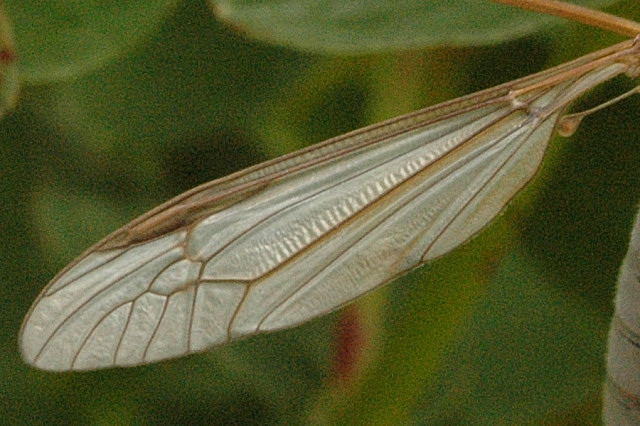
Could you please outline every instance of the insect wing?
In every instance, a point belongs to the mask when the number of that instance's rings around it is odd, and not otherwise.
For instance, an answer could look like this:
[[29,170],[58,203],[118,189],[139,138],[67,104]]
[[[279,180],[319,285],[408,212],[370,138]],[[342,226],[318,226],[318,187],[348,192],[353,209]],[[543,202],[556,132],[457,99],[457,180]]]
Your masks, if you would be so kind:
[[251,334],[290,327],[333,310],[421,264],[449,252],[488,224],[536,172],[556,125],[566,106],[590,88],[629,69],[623,58],[638,54],[630,41],[546,72],[366,128],[189,191],[146,214],[94,246],[52,280],[35,302],[22,326],[21,343],[24,359],[39,368],[51,370],[89,369],[142,364],[195,352]]

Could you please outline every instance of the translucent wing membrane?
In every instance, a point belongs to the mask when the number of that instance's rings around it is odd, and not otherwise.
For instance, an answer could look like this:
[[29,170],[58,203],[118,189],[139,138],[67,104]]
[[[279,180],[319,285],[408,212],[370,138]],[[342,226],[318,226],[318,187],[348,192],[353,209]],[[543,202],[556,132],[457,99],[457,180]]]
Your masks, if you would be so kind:
[[615,313],[609,333],[607,360],[607,380],[605,385],[604,414],[605,423],[611,425],[635,425],[640,424],[640,277],[640,214],[636,219],[628,251],[620,271],[615,306]]
[[546,72],[368,127],[198,187],[155,209],[104,239],[57,275],[37,299],[22,326],[21,343],[25,361],[46,370],[89,369],[140,364],[188,354],[247,335],[290,327],[331,311],[419,265],[449,252],[487,225],[536,172],[558,120],[569,103],[593,87],[634,67],[640,48],[631,40]]

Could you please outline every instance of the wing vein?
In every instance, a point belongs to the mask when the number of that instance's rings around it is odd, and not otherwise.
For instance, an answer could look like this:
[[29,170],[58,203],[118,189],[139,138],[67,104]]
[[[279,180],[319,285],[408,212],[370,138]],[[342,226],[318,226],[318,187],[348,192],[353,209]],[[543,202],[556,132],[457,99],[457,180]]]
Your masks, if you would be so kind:
[[[311,281],[333,264],[337,260],[348,251],[354,249],[367,235],[363,235],[340,252],[336,252],[334,257],[330,260],[316,273],[303,282],[291,293],[265,315],[258,325],[258,330],[266,318],[287,301],[294,296]],[[373,226],[372,230],[384,225],[394,214],[403,209],[417,198],[421,194],[416,194],[401,203],[386,203],[390,206],[387,210],[386,216]],[[383,202],[388,197],[399,188],[418,178],[423,170],[389,191],[365,207],[360,213],[366,209],[373,208],[374,204]],[[520,109],[520,107],[515,109],[506,109],[505,114],[499,117],[495,120],[468,137],[469,140],[479,135],[490,127],[495,125]],[[473,158],[475,158],[501,142],[505,138],[517,130],[515,127],[508,132],[490,143],[485,145],[476,154]],[[291,258],[287,261],[293,261],[295,257],[299,256],[306,250],[310,250],[312,246],[319,244],[323,239],[331,237],[329,233],[327,233]],[[267,275],[275,273],[277,269],[283,267],[284,263],[273,270],[266,274],[257,281],[264,279]],[[453,151],[446,153],[435,162],[441,161],[448,156],[453,155]],[[432,187],[443,181],[446,177],[446,175],[433,182]],[[468,163],[459,163],[452,172],[462,167]],[[355,220],[355,215],[348,220]],[[241,310],[242,305],[239,305],[238,310]],[[451,221],[455,220],[454,216]]]
[[37,361],[43,352],[62,327],[66,324],[79,312],[91,302],[95,300],[95,298],[119,283],[119,282],[128,277],[156,259],[176,248],[173,246],[160,253],[155,257],[148,260],[125,274],[95,293],[68,314],[51,332],[45,341],[34,359]]
[[[89,331],[76,351],[71,363],[71,367],[74,368],[78,357],[84,348],[87,343],[101,324],[114,312],[124,306],[128,304],[132,304],[131,300],[117,305],[113,308],[105,313],[95,325],[91,327],[90,331]],[[115,366],[115,359],[117,351],[114,351],[113,356],[112,354],[113,359],[111,364]],[[124,335],[124,331],[123,331],[120,338]],[[128,317],[130,317],[130,311]]]
[[157,334],[157,332],[163,319],[167,309],[169,299],[166,296],[163,301],[163,307],[161,312],[159,316],[158,315],[158,320],[148,341],[145,346],[142,357],[142,362],[147,362],[147,355],[153,341]]

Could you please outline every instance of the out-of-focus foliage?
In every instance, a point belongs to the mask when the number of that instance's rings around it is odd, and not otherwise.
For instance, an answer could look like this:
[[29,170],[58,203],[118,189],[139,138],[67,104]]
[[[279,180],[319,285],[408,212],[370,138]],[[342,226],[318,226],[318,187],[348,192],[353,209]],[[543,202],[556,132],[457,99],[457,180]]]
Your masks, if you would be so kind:
[[93,70],[126,54],[156,32],[167,17],[175,11],[176,0],[128,0],[114,1],[86,0],[81,1],[69,0],[57,0],[53,2],[43,2],[36,0],[5,0],[7,12],[15,22],[16,39],[20,47],[20,62],[22,78],[25,82],[42,83],[71,78],[79,74]]
[[[360,54],[387,51],[391,49],[404,50],[429,46],[462,46],[504,42],[558,22],[558,18],[554,18],[484,1],[468,0],[349,0],[210,0],[217,15],[226,22],[257,38],[301,49],[322,53]],[[590,7],[602,7],[612,4],[614,0],[583,0],[575,2]]]
[[[513,40],[510,24],[499,22],[491,32],[503,33],[500,44],[480,48],[460,47],[429,49],[416,32],[422,15],[412,24],[397,10],[385,10],[389,21],[361,20],[355,41],[382,51],[393,45],[403,51],[347,57],[304,53],[280,45],[303,46],[294,29],[324,25],[327,38],[311,48],[320,54],[350,49],[339,45],[340,29],[324,14],[309,22],[310,2],[288,0],[288,22],[268,10],[270,2],[242,1],[242,9],[256,21],[277,23],[270,31],[252,21],[235,22],[229,10],[241,10],[238,2],[224,1],[226,23],[218,21],[205,1],[105,2],[39,2],[4,0],[15,31],[20,70],[24,71],[22,96],[16,110],[0,121],[0,222],[2,226],[0,281],[0,375],[0,397],[5,423],[160,424],[272,424],[311,422],[350,424],[576,424],[598,422],[604,366],[604,349],[616,274],[640,194],[639,99],[628,100],[588,118],[571,139],[554,138],[539,176],[492,226],[451,255],[418,270],[359,301],[349,315],[358,330],[357,364],[350,382],[340,381],[334,355],[350,338],[336,328],[341,312],[288,331],[254,337],[202,355],[144,367],[77,374],[53,374],[36,371],[21,363],[16,336],[29,305],[51,277],[81,251],[113,229],[168,198],[201,183],[360,126],[538,71],[617,41],[617,37],[566,23],[556,26],[553,34],[542,32]],[[441,14],[437,28],[456,27],[471,40],[477,31],[469,24],[487,18],[473,8],[457,15]],[[575,109],[585,109],[632,86],[622,79],[592,93]],[[339,3],[374,14],[396,2],[352,1]],[[616,13],[640,19],[635,1],[620,2]],[[381,24],[393,26],[393,42],[380,42]],[[529,13],[523,13],[517,26],[533,28]],[[487,40],[479,34],[473,45]],[[245,38],[239,28],[257,38]],[[46,31],[60,32],[54,39]]]

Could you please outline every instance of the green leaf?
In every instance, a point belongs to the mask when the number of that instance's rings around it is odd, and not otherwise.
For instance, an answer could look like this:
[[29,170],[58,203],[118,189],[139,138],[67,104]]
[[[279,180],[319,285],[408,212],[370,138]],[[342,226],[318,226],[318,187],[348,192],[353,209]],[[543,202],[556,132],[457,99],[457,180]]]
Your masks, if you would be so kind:
[[31,83],[42,83],[74,77],[94,69],[132,49],[154,32],[174,8],[176,0],[124,0],[108,2],[97,0],[85,0],[81,1],[69,0],[44,1],[32,0],[6,0],[5,6],[14,23],[16,40],[20,53],[20,66],[24,81]]
[[[362,54],[393,49],[409,49],[455,45],[460,46],[491,44],[526,35],[560,20],[540,14],[486,1],[472,0],[450,1],[446,0],[303,0],[211,0],[215,13],[231,25],[258,39],[319,53]],[[613,3],[612,0],[585,0],[577,3],[593,7],[600,7]]]
[[[310,59],[288,51],[248,42],[227,32],[211,15],[205,5],[188,1],[165,24],[160,32],[142,49],[89,75],[54,87],[52,120],[62,123],[65,130],[81,141],[85,149],[98,151],[113,150],[125,158],[140,156],[147,158],[150,144],[171,149],[172,145],[189,139],[202,146],[214,146],[224,140],[235,129],[248,127],[245,123],[260,101],[289,81]],[[208,179],[222,176],[210,167]]]

